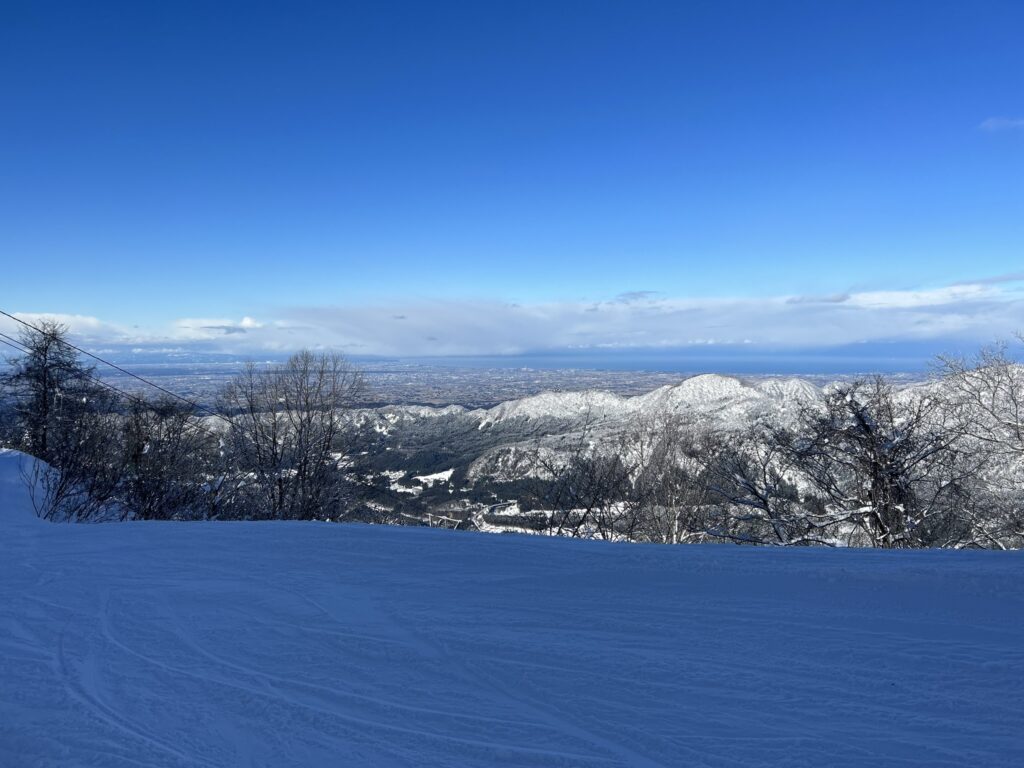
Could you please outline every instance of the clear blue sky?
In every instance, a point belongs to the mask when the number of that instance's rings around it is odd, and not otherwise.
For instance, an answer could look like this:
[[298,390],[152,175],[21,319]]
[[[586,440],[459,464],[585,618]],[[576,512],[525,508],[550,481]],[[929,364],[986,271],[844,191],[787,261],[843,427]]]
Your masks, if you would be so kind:
[[[58,3],[10,1],[0,5],[0,248],[3,308],[90,316],[121,329],[138,325],[157,337],[182,318],[219,318],[239,332],[273,323],[335,323],[338,338],[373,351],[402,351],[353,329],[337,308],[372,305],[384,317],[451,312],[453,324],[513,304],[550,313],[606,300],[634,290],[659,303],[739,301],[757,331],[756,301],[771,297],[814,297],[931,289],[1024,271],[1024,2],[674,2]],[[605,342],[599,326],[581,329],[581,344],[671,343],[628,323]],[[538,346],[526,336],[499,346],[450,344],[443,352],[500,352]],[[1020,281],[1001,284],[999,301],[1016,300]],[[742,342],[740,327],[717,341]]]

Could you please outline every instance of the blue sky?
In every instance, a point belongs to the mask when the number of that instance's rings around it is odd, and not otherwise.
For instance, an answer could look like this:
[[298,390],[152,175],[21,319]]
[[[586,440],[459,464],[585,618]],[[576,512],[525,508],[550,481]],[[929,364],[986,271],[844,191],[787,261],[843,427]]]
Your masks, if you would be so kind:
[[250,350],[329,346],[366,354],[511,354],[548,349],[666,349],[713,344],[796,349],[863,343],[964,343],[1004,337],[1024,326],[1024,9],[1021,3],[866,2],[92,3],[7,2],[0,6],[0,207],[1,307],[29,315],[61,313],[89,343]]

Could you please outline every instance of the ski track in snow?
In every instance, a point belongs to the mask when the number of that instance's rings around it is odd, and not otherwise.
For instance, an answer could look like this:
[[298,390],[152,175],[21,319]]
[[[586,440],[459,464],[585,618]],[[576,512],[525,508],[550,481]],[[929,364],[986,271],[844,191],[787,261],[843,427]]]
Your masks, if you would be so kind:
[[0,766],[344,766],[1024,766],[1024,553],[779,550],[710,546],[629,545],[349,525],[282,523],[52,525],[32,518],[10,452],[0,458]]

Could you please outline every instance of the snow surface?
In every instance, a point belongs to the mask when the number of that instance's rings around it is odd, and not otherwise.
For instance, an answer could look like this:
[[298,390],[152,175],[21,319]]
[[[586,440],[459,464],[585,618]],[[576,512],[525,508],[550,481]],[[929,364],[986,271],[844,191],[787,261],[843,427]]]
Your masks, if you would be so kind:
[[415,476],[412,478],[429,487],[433,486],[435,482],[443,484],[449,482],[454,471],[454,468],[432,474]]
[[17,471],[18,454],[0,456],[0,765],[7,766],[751,766],[1024,766],[1024,553],[887,552],[607,544],[543,538],[317,523],[143,523],[59,526],[34,519]]

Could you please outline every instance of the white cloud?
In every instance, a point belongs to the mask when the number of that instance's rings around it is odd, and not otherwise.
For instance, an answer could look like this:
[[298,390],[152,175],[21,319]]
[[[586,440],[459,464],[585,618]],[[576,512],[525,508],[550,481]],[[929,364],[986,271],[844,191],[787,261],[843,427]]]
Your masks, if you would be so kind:
[[991,132],[1006,131],[1024,130],[1024,118],[991,117],[983,121],[979,126],[980,129]]
[[901,291],[883,291],[865,292],[848,295],[844,303],[853,306],[878,309],[904,309],[946,306],[970,300],[982,299],[987,296],[996,297],[999,291],[977,283],[965,283],[936,289]]
[[1024,327],[1024,276],[1009,275],[936,288],[864,291],[818,296],[780,296],[761,298],[677,298],[646,293],[638,300],[573,301],[514,304],[487,300],[408,300],[343,306],[283,308],[272,318],[183,318],[167,329],[128,330],[93,317],[56,316],[69,324],[76,336],[90,343],[154,349],[171,347],[248,354],[287,352],[304,347],[339,350],[353,354],[412,355],[493,355],[576,349],[666,348],[723,345],[800,348],[837,346],[863,342],[962,339],[983,343],[1007,336]]
[[[121,342],[130,340],[134,336],[133,331],[92,316],[70,314],[39,312],[14,312],[15,317],[33,326],[44,320],[52,320],[67,326],[70,332],[78,339],[85,342],[112,341]],[[0,316],[0,332],[17,337],[27,327],[23,324],[4,316]]]
[[821,347],[882,340],[921,340],[960,337],[987,341],[1010,334],[1024,324],[1024,298],[1011,284],[980,283],[904,291],[864,291],[823,297],[819,300],[790,296],[749,299],[646,298],[641,302],[557,302],[515,305],[482,301],[427,301],[401,305],[406,322],[387,322],[395,310],[389,305],[291,308],[285,316],[307,329],[307,337],[325,346],[383,354],[508,354],[544,350],[593,348],[606,349],[686,347],[696,345],[752,345],[798,347]]

